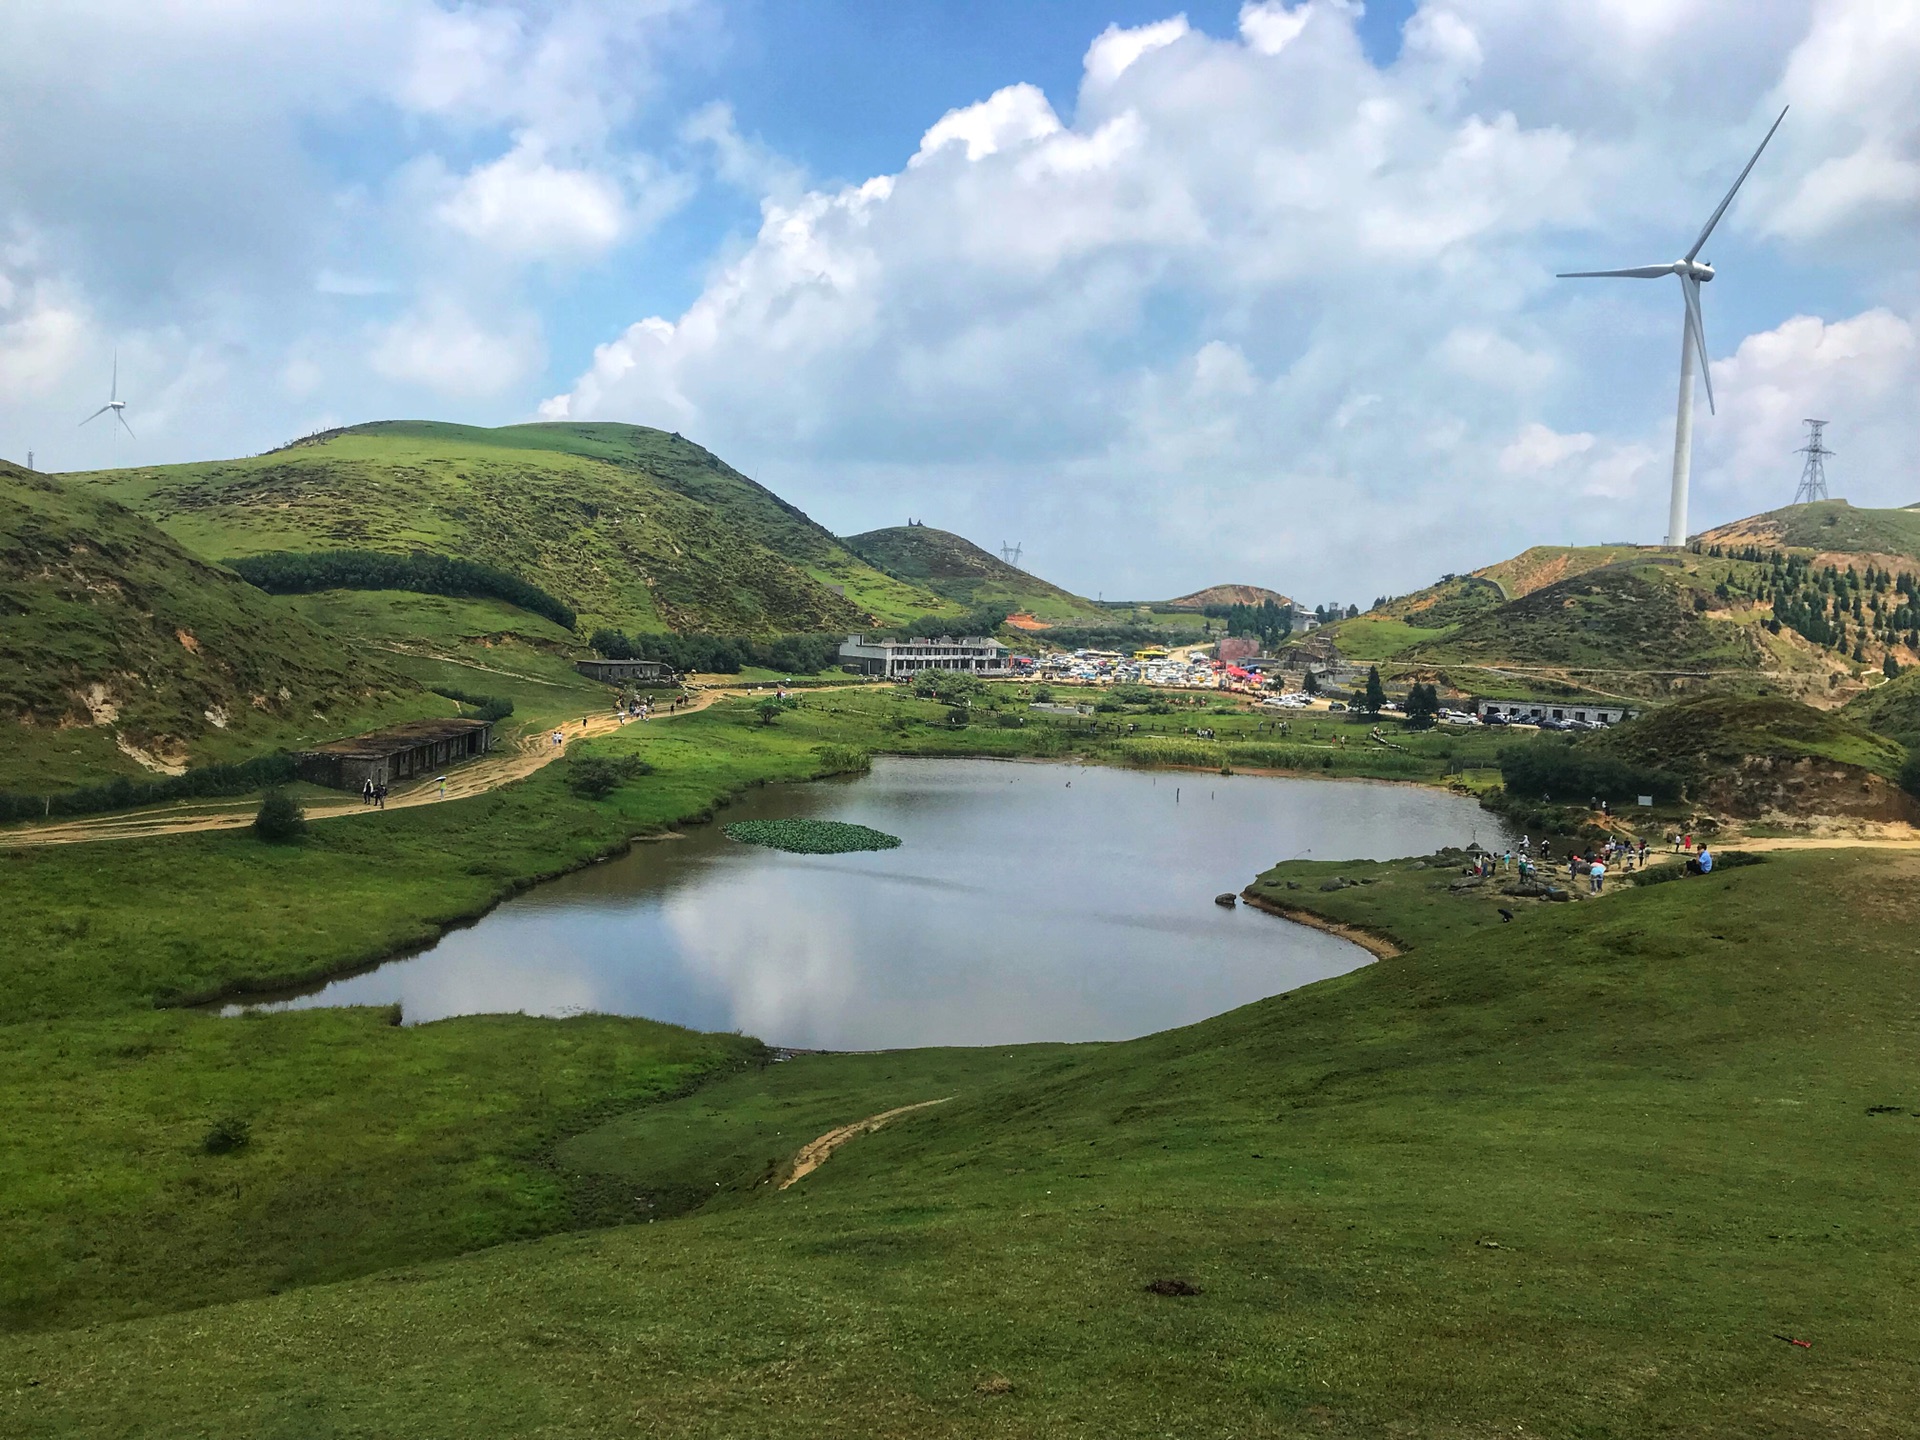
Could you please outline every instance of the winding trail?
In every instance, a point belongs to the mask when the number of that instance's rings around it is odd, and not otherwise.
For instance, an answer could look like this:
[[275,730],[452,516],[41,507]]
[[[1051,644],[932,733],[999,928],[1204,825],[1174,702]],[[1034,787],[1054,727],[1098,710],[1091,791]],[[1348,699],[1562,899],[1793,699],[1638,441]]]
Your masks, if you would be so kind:
[[[0,829],[0,846],[28,847],[141,838],[160,835],[244,828],[251,824],[257,805],[255,798],[184,801],[143,810]],[[526,733],[480,759],[448,770],[444,798],[435,778],[416,781],[390,791],[386,809],[407,808],[480,795],[531,775],[564,755],[566,747],[551,744],[552,731],[560,729],[568,741],[610,734],[625,728],[615,715],[603,713]],[[702,710],[721,700],[751,693],[743,686],[703,689],[679,709],[627,724],[657,724]],[[308,820],[318,822],[371,812],[356,794],[302,803]]]

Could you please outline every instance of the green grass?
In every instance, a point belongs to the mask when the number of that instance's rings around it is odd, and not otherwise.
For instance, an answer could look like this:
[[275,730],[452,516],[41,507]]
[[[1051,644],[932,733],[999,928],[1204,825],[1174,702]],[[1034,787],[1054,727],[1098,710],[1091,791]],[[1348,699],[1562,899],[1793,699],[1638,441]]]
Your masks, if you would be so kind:
[[961,536],[923,525],[882,528],[846,539],[847,547],[881,571],[925,588],[965,609],[999,605],[1013,612],[1025,611],[1050,624],[1103,623],[1111,614],[1098,605],[1013,566]]
[[[758,633],[828,630],[865,624],[870,604],[892,621],[944,608],[944,601],[878,574],[807,517],[688,440],[643,427],[610,424],[513,426],[495,430],[421,422],[388,422],[355,427],[246,459],[93,473],[69,478],[132,506],[199,554],[222,558],[280,550],[427,550],[493,565],[556,595],[579,612],[582,634],[603,623],[630,631],[671,629]],[[858,601],[833,593],[840,584]]]
[[122,774],[149,773],[121,744],[167,762],[201,764],[242,759],[274,746],[291,746],[401,719],[449,712],[445,701],[422,695],[378,658],[361,654],[175,542],[144,519],[88,488],[0,464],[0,722],[9,737],[0,748],[0,789],[38,794]]
[[[1521,906],[1513,923],[1408,864],[1279,866],[1261,879],[1269,894],[1399,936],[1406,955],[1191,1027],[1120,1045],[805,1058],[591,1127],[557,1149],[567,1167],[683,1210],[709,1188],[716,1196],[683,1219],[501,1246],[476,1255],[196,1311],[12,1338],[0,1345],[0,1388],[20,1435],[606,1434],[1214,1435],[1902,1436],[1919,1402],[1910,1232],[1920,1219],[1920,1159],[1908,1018],[1920,998],[1909,945],[1919,867],[1901,857],[1809,854],[1590,903]],[[901,1104],[954,1096],[854,1142],[790,1190],[763,1183],[808,1134]],[[1201,1293],[1172,1300],[1145,1291],[1155,1278],[1189,1280]],[[1327,894],[1316,883],[1334,872],[1378,882]]]
[[1906,753],[1899,743],[1856,724],[1851,712],[1820,711],[1783,697],[1709,696],[1656,709],[1630,723],[1583,738],[1580,743],[1632,761],[1683,773],[1696,783],[1755,759],[1823,758],[1890,779],[1898,772]]
[[1764,543],[1781,547],[1817,551],[1864,552],[1920,558],[1920,512],[1908,509],[1855,508],[1843,499],[1785,507],[1724,528],[1766,536]]
[[1368,614],[1344,621],[1332,628],[1330,636],[1343,656],[1359,661],[1382,661],[1420,642],[1440,638],[1449,633],[1450,627],[1421,627],[1390,616]]
[[[401,1028],[383,1011],[351,1008],[221,1020],[177,1012],[0,1027],[0,1209],[9,1239],[0,1273],[0,1328],[31,1329],[191,1307],[336,1279],[566,1228],[588,1217],[644,1213],[630,1200],[609,1210],[606,1196],[553,1163],[552,1144],[604,1114],[682,1091],[708,1075],[754,1062],[759,1047],[739,1037],[706,1036],[655,1023],[594,1016],[560,1022],[494,1015]],[[248,1122],[249,1143],[230,1154],[209,1155],[203,1143],[212,1124],[230,1115]]]

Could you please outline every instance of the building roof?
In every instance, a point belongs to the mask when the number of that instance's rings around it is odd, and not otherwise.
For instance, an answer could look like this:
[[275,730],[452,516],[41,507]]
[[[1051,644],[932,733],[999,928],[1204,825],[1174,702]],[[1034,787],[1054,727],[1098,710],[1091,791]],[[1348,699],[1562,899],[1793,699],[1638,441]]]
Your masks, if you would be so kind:
[[449,718],[412,721],[365,734],[324,743],[301,753],[349,758],[381,758],[447,739],[460,738],[491,727],[492,722],[469,718]]

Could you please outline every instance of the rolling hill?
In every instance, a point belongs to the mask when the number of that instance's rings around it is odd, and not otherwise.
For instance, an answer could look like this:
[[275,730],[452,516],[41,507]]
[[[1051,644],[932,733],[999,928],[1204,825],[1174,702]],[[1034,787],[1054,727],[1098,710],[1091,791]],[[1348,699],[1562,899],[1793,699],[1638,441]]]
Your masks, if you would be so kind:
[[874,567],[906,583],[922,587],[954,603],[970,607],[1005,606],[1008,610],[1029,612],[1047,623],[1098,622],[1111,618],[1100,606],[1013,566],[961,536],[922,524],[878,529],[845,539],[847,548]]
[[881,573],[800,512],[689,440],[657,430],[621,424],[538,424],[491,428],[397,420],[349,427],[251,458],[80,474],[66,478],[139,511],[199,555],[221,560],[266,553],[331,551],[426,552],[491,565],[550,593],[578,612],[581,633],[603,623],[631,631],[704,630],[752,634],[826,630],[915,617],[954,606],[930,591]]
[[1283,607],[1291,606],[1293,602],[1289,596],[1259,586],[1244,584],[1221,584],[1208,587],[1190,594],[1157,604],[1155,608],[1173,610],[1199,610],[1211,606],[1251,605],[1257,606],[1269,600]]
[[209,563],[97,489],[72,485],[0,462],[0,721],[9,737],[0,750],[0,788],[35,793],[102,777],[237,757],[265,745],[335,735],[379,719],[448,711],[447,702],[422,694],[412,682],[358,655],[221,567]]
[[1770,549],[1804,550],[1820,555],[1899,558],[1911,561],[1920,560],[1920,507],[1888,509],[1858,508],[1841,499],[1786,507],[1720,526],[1699,535],[1697,543],[1703,546],[1740,547],[1755,545]]

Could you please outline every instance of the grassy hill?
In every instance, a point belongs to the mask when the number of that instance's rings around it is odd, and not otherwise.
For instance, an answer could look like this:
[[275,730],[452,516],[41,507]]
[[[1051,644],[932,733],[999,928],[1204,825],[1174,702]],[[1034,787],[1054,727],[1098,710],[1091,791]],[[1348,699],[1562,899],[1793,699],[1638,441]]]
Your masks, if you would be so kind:
[[855,554],[883,572],[969,608],[993,606],[1028,612],[1049,623],[1091,622],[1109,619],[1107,611],[1089,601],[1013,566],[961,536],[924,525],[883,528],[847,538],[844,543]]
[[913,617],[948,607],[949,601],[877,571],[797,510],[687,439],[643,427],[613,424],[536,424],[494,429],[411,421],[351,426],[248,459],[90,473],[67,478],[136,509],[196,552],[218,560],[275,551],[366,550],[403,553],[420,550],[488,564],[538,586],[578,611],[582,634],[601,623],[630,631],[702,630],[744,633],[819,631]]
[[1697,538],[1704,546],[1758,546],[1786,549],[1920,559],[1920,508],[1908,507],[1893,509],[1857,508],[1842,499],[1785,507],[1715,528]]
[[1238,584],[1221,584],[1208,587],[1184,596],[1160,603],[1154,608],[1199,610],[1211,606],[1251,605],[1258,606],[1269,600],[1283,607],[1289,606],[1293,603],[1289,596],[1256,585]]
[[0,462],[0,722],[9,737],[0,748],[0,788],[33,793],[146,769],[239,758],[262,746],[337,735],[375,720],[450,711],[448,702],[420,694],[409,680],[348,650],[327,631],[306,622],[92,487],[76,486]]

